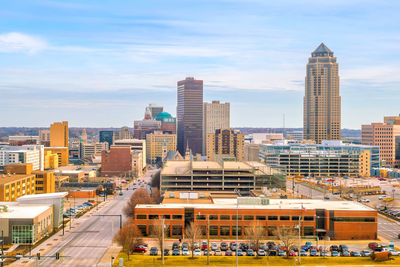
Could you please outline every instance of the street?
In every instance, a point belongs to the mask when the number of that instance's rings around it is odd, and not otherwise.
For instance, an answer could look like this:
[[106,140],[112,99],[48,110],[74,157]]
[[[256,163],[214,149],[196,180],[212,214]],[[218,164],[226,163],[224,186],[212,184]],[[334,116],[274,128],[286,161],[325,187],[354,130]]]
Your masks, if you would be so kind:
[[[134,191],[132,189],[128,190],[123,190],[123,196],[117,196],[111,200],[98,210],[94,209],[89,213],[76,220],[76,225],[59,243],[52,245],[51,249],[44,254],[52,256],[57,252],[66,257],[59,260],[52,258],[42,258],[38,263],[39,266],[102,266],[98,264],[108,248],[113,246],[112,241],[114,235],[118,232],[120,225],[120,216],[122,213],[122,223],[127,219],[123,214],[122,210],[128,200]],[[32,251],[33,255],[41,251],[41,247],[46,247],[49,242],[46,241]],[[147,172],[144,178],[148,182],[154,170]],[[23,266],[33,265],[36,260],[31,260]],[[95,215],[119,215],[115,216],[99,217]],[[21,260],[14,264],[22,264]],[[65,231],[70,231],[68,226]]]

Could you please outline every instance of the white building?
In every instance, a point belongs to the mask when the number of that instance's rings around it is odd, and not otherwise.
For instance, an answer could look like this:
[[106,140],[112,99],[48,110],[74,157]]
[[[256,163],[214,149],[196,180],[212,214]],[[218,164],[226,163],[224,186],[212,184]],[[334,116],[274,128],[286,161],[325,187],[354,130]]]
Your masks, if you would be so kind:
[[203,148],[202,150],[204,154],[206,153],[207,143],[207,138],[208,134],[215,134],[216,129],[230,129],[230,102],[224,103],[220,103],[220,101],[212,101],[212,103],[203,102],[203,107],[203,145],[202,143]]
[[0,147],[0,166],[4,166],[9,164],[18,163],[32,163],[33,167],[33,170],[44,170],[44,145],[24,145],[22,146],[4,146]]

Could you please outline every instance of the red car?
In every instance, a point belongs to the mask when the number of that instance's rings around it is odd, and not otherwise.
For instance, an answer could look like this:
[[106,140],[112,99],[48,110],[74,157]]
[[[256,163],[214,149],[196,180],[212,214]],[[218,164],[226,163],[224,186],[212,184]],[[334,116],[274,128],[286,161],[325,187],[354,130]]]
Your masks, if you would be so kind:
[[206,241],[203,241],[201,246],[201,250],[204,250],[208,248],[207,243]]
[[141,245],[139,246],[137,246],[134,250],[134,252],[143,253],[145,253],[147,249],[145,246]]
[[225,256],[233,256],[233,252],[231,250],[227,250],[225,253]]
[[292,250],[289,251],[289,256],[296,256],[296,252]]
[[369,242],[368,247],[371,249],[373,249],[379,245],[378,243],[374,242],[370,243]]

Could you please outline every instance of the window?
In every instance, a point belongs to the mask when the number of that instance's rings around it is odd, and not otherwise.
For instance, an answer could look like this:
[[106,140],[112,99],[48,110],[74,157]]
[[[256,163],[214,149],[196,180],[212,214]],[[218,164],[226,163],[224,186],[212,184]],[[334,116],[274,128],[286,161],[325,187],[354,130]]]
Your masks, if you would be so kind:
[[172,228],[172,235],[175,236],[182,236],[182,226],[180,225],[173,225]]
[[[238,226],[237,230],[238,228],[238,236],[241,236],[242,234],[242,227],[240,226]],[[235,236],[236,236],[236,226],[232,226],[232,235]]]
[[171,215],[163,215],[163,218],[166,219],[170,219],[171,217]]
[[217,236],[218,234],[218,226],[210,226],[210,236]]
[[266,216],[256,216],[256,220],[266,220]]
[[138,228],[141,232],[143,236],[147,236],[146,229],[147,231],[147,229],[146,225],[139,225],[137,226]]
[[175,193],[174,192],[170,192],[169,197],[170,198],[175,198]]
[[218,215],[209,215],[209,220],[218,220]]
[[244,220],[254,220],[254,216],[249,215],[245,215],[244,218]]
[[230,220],[230,215],[220,215],[220,220]]
[[173,220],[182,220],[182,215],[172,215]]
[[304,236],[310,236],[314,235],[314,227],[311,227],[307,226],[303,228]]
[[207,226],[203,225],[200,225],[200,229],[203,236],[206,236],[207,234]]
[[147,215],[136,215],[136,219],[147,219]]
[[314,220],[314,216],[304,216],[304,221],[313,221]]
[[158,215],[149,215],[149,219],[158,219]]
[[198,215],[196,216],[197,220],[206,220],[206,215]]
[[229,236],[230,234],[230,226],[220,226],[220,235],[223,236]]
[[336,222],[375,222],[375,218],[373,217],[335,217],[332,219]]
[[299,216],[292,216],[292,221],[299,221]]
[[280,216],[280,220],[282,221],[286,221],[290,220],[290,216]]
[[278,216],[268,216],[268,220],[275,221],[273,220],[278,220]]
[[234,221],[238,220],[242,220],[242,216],[241,215],[235,216],[237,215],[232,215],[232,220],[236,220]]

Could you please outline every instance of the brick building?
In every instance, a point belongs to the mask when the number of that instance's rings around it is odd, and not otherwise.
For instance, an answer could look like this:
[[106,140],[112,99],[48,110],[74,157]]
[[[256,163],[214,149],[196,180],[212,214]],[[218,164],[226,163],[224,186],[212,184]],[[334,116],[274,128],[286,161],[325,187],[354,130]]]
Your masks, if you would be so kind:
[[118,146],[111,146],[110,150],[109,152],[105,151],[102,152],[101,169],[101,174],[108,177],[115,176],[139,176],[143,168],[143,161],[142,157],[143,157],[142,151],[136,151],[132,150],[130,145],[120,145]]

